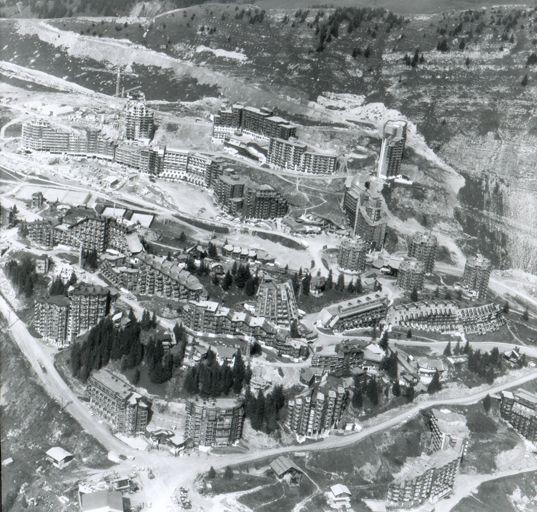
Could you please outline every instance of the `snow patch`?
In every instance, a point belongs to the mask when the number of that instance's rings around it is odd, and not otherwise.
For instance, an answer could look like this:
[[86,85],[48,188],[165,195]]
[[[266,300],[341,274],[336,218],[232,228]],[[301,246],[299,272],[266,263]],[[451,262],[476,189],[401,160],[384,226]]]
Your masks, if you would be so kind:
[[242,62],[248,61],[248,57],[244,53],[236,51],[230,51],[222,49],[215,49],[205,46],[201,45],[196,47],[196,53],[200,53],[207,52],[211,53],[217,57],[218,57],[230,60],[236,60]]

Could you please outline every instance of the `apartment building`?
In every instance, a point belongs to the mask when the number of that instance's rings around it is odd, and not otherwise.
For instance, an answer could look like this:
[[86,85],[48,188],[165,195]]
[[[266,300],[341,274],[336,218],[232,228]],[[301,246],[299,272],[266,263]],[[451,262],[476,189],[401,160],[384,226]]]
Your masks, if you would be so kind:
[[337,263],[339,268],[343,271],[358,273],[365,271],[366,265],[366,257],[368,249],[368,245],[365,241],[358,237],[351,237],[342,240],[338,249]]
[[190,438],[194,444],[202,447],[225,446],[230,445],[241,439],[242,435],[244,420],[244,411],[242,403],[234,399],[220,398],[221,399],[204,400],[198,399],[186,401],[186,409],[185,438]]
[[459,414],[441,410],[433,410],[426,418],[430,433],[430,442],[428,451],[419,456],[408,459],[398,473],[394,475],[394,481],[389,484],[386,503],[386,509],[392,511],[415,508],[426,502],[433,504],[453,491],[454,483],[466,451],[469,432],[464,416]]
[[249,181],[245,189],[243,208],[243,216],[247,218],[270,219],[284,217],[288,211],[288,204],[286,199],[277,191],[269,185],[259,185]]
[[318,149],[309,148],[306,144],[300,142],[295,139],[286,140],[279,138],[270,138],[267,162],[271,168],[288,170],[310,174],[321,175],[329,175],[335,173],[337,169],[338,159],[337,155],[332,152],[323,152]]
[[362,295],[339,303],[333,304],[323,309],[319,316],[319,322],[324,328],[336,331],[341,331],[354,328],[372,326],[377,325],[380,321],[386,317],[388,305],[388,299],[387,295],[381,292],[373,292],[373,293]]
[[205,297],[206,293],[204,287],[196,277],[179,266],[175,262],[144,253],[137,255],[139,272],[138,273],[137,292],[143,295],[155,295],[184,300],[199,300]]
[[343,208],[354,234],[360,236],[364,241],[368,243],[373,250],[381,250],[383,246],[386,234],[387,220],[387,207],[384,199],[381,193],[382,187],[373,179],[363,186],[359,183],[358,178],[348,178],[346,183],[343,201]]
[[410,293],[414,291],[421,291],[423,288],[425,273],[425,266],[423,262],[411,257],[406,257],[401,264],[398,271],[397,282],[397,286],[407,293]]
[[286,424],[291,431],[300,436],[312,437],[316,437],[324,433],[337,426],[341,420],[342,415],[348,403],[348,394],[342,385],[333,387],[316,388],[296,397],[288,402],[288,414]]
[[364,360],[364,353],[365,343],[360,340],[344,340],[336,345],[329,345],[321,347],[312,355],[311,366],[322,370],[322,371],[335,376],[340,377],[349,375],[352,369],[361,366]]
[[125,138],[128,140],[139,140],[148,141],[152,139],[155,127],[153,113],[147,108],[144,97],[139,99],[134,99],[129,101],[126,107],[125,118]]
[[250,107],[236,104],[231,107],[227,107],[221,110],[214,117],[212,135],[214,139],[221,140],[232,135],[237,132],[243,133],[251,137],[256,140],[267,142],[271,138],[275,138],[288,139],[292,137],[296,137],[296,126],[284,119],[274,115],[273,111],[266,108],[260,108]]
[[403,121],[395,120],[388,120],[383,127],[383,135],[381,149],[378,162],[378,168],[377,173],[379,177],[386,178],[393,177],[399,175],[406,141],[407,123]]
[[69,344],[68,330],[69,322],[69,317],[70,301],[67,297],[63,296],[38,297],[35,302],[33,326],[36,330],[46,341],[51,342],[61,347]]
[[523,389],[519,389],[514,392],[508,391],[502,391],[500,394],[501,399],[500,404],[500,411],[501,417],[510,423],[516,431],[529,440],[533,442],[537,442],[537,395],[529,392]]
[[387,320],[390,325],[433,332],[445,333],[463,331],[467,334],[483,334],[496,331],[506,324],[499,305],[492,303],[473,306],[461,305],[453,301],[443,300],[433,300],[431,301],[421,301],[405,304],[399,304],[390,309]]
[[485,299],[488,292],[488,287],[492,266],[490,260],[481,254],[477,254],[467,259],[465,264],[463,276],[463,287],[471,296],[477,299]]
[[423,233],[421,232],[417,232],[411,236],[408,245],[408,256],[415,258],[424,264],[426,273],[432,273],[434,269],[438,245],[437,237],[430,232]]
[[149,400],[135,391],[128,382],[117,376],[108,369],[104,368],[91,374],[88,380],[87,393],[91,409],[108,423],[114,431],[131,435],[144,433],[148,422],[151,405]]
[[278,283],[267,277],[261,283],[258,289],[256,299],[256,314],[269,320],[279,325],[288,327],[293,320],[298,320],[298,310],[294,290],[291,281],[286,281],[282,283]]
[[110,289],[102,286],[85,283],[79,283],[69,290],[69,298],[70,302],[69,311],[69,326],[68,330],[70,339],[74,340],[78,335],[96,325],[100,320],[108,315],[112,304],[116,297],[115,293],[111,293]]
[[241,215],[244,201],[244,193],[246,184],[246,180],[233,172],[225,171],[216,181],[214,187],[214,191],[216,202],[228,213],[235,216]]

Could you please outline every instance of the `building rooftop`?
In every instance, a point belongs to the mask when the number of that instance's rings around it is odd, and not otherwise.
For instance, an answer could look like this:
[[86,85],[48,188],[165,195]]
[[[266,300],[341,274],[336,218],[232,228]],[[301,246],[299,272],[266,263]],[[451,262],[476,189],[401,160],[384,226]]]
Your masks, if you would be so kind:
[[46,455],[57,462],[60,462],[64,460],[73,458],[73,454],[72,454],[61,447],[51,447],[46,453]]
[[295,465],[289,457],[285,456],[280,456],[274,460],[270,463],[270,467],[278,477],[281,477],[287,473],[287,472],[292,470],[298,472],[303,472],[296,464]]
[[94,295],[103,296],[109,294],[110,290],[109,288],[100,285],[81,282],[75,285],[69,292],[69,296],[77,296],[81,295],[85,296],[90,295]]
[[113,491],[103,490],[101,491],[97,491],[90,493],[80,494],[80,506],[82,512],[124,512],[122,494],[118,491]]
[[351,496],[351,493],[346,485],[342,484],[336,484],[330,487],[331,494],[332,493],[335,497],[338,497],[344,495]]
[[467,426],[466,418],[461,414],[453,412],[448,409],[432,409],[432,413],[436,419],[439,428],[442,433],[463,439],[468,436],[470,432]]
[[408,459],[398,473],[394,474],[394,480],[399,482],[411,480],[418,477],[429,470],[442,467],[461,456],[461,446],[447,448],[447,449],[436,451],[429,455],[429,454],[424,453],[419,456]]
[[408,271],[421,273],[425,273],[425,266],[423,262],[418,260],[413,257],[405,257],[400,265],[399,271],[403,272]]
[[93,379],[119,395],[123,399],[129,399],[133,393],[133,389],[129,383],[114,374],[109,370],[105,368],[99,370],[92,373],[90,378]]

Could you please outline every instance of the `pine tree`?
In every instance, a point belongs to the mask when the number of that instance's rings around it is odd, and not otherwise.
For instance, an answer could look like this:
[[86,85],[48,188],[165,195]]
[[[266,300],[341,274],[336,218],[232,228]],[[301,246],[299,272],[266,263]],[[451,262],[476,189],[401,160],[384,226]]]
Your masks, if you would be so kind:
[[305,296],[309,296],[310,292],[311,282],[311,276],[308,272],[302,280],[302,294]]
[[295,319],[291,322],[290,327],[290,337],[293,338],[300,338],[300,333],[298,327],[298,323],[296,319]]
[[370,379],[367,385],[366,391],[367,397],[370,402],[373,406],[377,406],[379,402],[379,392],[376,380],[377,379],[374,378]]
[[407,339],[413,338],[412,337],[412,331],[413,330],[409,329],[407,331],[406,337],[407,335]]
[[472,349],[468,340],[467,340],[464,347],[462,352],[465,354],[470,354],[472,351]]
[[356,280],[354,287],[355,289],[356,294],[360,295],[361,294],[363,293],[363,287],[360,276]]
[[410,295],[410,300],[413,302],[417,302],[419,298],[418,291],[416,288],[413,288]]
[[224,479],[229,480],[233,478],[233,471],[230,466],[226,466],[223,476]]
[[207,474],[207,478],[211,480],[214,480],[216,477],[216,472],[213,466],[211,466]]
[[492,402],[491,398],[489,394],[487,394],[485,398],[484,398],[482,402],[484,410],[488,414],[491,408]]
[[460,355],[462,350],[460,344],[460,340],[457,340],[457,342],[454,350],[454,354],[456,355]]
[[352,400],[352,404],[353,408],[358,410],[363,408],[363,396],[361,387],[356,387],[356,384],[353,393]]
[[527,309],[526,307],[521,316],[522,320],[527,321],[529,320],[529,314],[528,307]]
[[440,375],[438,371],[439,370],[436,370],[431,381],[428,386],[427,390],[429,394],[433,394],[441,390],[442,389],[442,385],[440,379]]
[[345,287],[345,283],[344,276],[341,272],[338,276],[336,287],[336,289],[340,291],[344,291]]
[[449,357],[452,355],[451,345],[451,341],[449,341],[444,350],[443,353],[444,356]]
[[187,394],[192,395],[198,393],[198,372],[196,367],[190,367],[187,371],[184,382],[184,389]]
[[392,392],[394,396],[399,397],[401,394],[401,390],[399,380],[395,380],[395,381],[392,388]]
[[218,256],[216,245],[211,242],[209,242],[207,250],[207,253],[210,259],[216,259]]
[[328,275],[325,285],[325,289],[327,290],[331,290],[333,287],[333,278],[332,271],[330,268]]
[[222,289],[225,291],[229,290],[233,282],[233,278],[232,275],[229,270],[228,270],[225,275],[222,284]]
[[241,392],[245,375],[245,365],[243,360],[242,355],[239,349],[235,355],[232,373],[233,373],[233,390],[237,395]]
[[408,402],[412,402],[414,400],[415,394],[415,390],[413,385],[410,385],[407,389],[406,395]]
[[255,295],[256,291],[256,287],[254,278],[251,275],[246,282],[245,285],[244,290],[246,295],[251,297],[251,296]]
[[389,342],[389,336],[387,330],[385,329],[382,334],[381,338],[379,342],[379,346],[385,351],[388,350],[389,345],[388,340]]

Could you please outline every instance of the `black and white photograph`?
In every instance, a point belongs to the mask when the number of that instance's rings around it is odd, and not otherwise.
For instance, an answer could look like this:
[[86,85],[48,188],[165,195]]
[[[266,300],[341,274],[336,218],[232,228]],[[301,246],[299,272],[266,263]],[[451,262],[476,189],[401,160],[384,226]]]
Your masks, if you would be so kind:
[[28,0],[0,0],[0,438],[1,510],[9,512],[537,512],[537,0]]

